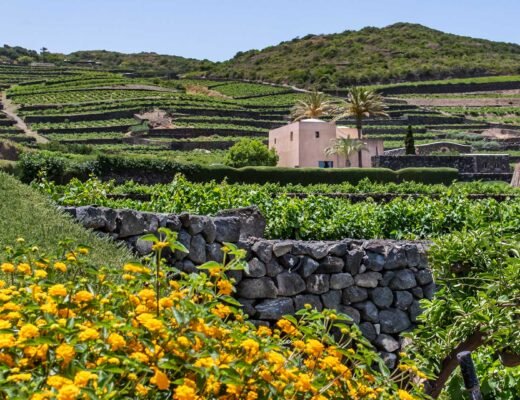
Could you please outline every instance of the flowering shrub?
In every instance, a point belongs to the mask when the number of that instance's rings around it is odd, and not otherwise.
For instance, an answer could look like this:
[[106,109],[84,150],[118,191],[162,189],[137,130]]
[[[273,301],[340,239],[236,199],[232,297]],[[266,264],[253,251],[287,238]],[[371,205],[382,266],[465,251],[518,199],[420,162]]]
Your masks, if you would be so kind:
[[200,267],[205,273],[187,275],[175,270],[165,275],[160,255],[165,251],[183,251],[174,234],[164,229],[160,239],[150,235],[143,239],[153,241],[154,256],[149,265],[128,263],[119,271],[89,264],[87,247],[66,251],[67,243],[63,243],[58,257],[41,254],[37,248],[26,246],[22,239],[0,254],[0,268],[4,277],[0,282],[0,398],[21,399],[133,399],[137,398],[186,400],[197,399],[341,399],[424,398],[420,387],[410,384],[424,378],[410,360],[403,360],[399,369],[390,373],[357,328],[333,311],[303,310],[278,322],[276,328],[256,327],[248,321],[231,295],[234,290],[233,283],[226,276],[227,271],[244,268],[243,251],[229,244],[224,247],[225,259],[222,265],[211,261]]

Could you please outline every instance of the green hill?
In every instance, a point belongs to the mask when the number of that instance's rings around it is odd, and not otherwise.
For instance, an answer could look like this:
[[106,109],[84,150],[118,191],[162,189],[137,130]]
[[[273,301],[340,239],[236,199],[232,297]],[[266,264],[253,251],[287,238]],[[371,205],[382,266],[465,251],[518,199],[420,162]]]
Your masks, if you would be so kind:
[[230,60],[215,66],[212,74],[219,77],[259,80],[300,85],[318,83],[323,87],[343,87],[353,84],[381,83],[519,73],[520,69],[520,45],[465,37],[446,33],[416,24],[399,23],[382,28],[367,27],[358,31],[346,31],[342,33],[325,35],[309,35],[263,49],[240,52]]
[[33,62],[42,62],[53,63],[57,65],[64,65],[89,67],[106,70],[117,70],[132,71],[142,75],[156,76],[181,74],[193,71],[203,71],[207,70],[213,66],[213,62],[206,60],[199,60],[177,56],[167,55],[163,55],[151,52],[145,52],[129,54],[104,50],[78,51],[68,54],[55,53],[47,51],[43,54],[17,46],[4,45],[0,50],[0,64],[5,63],[29,64]]

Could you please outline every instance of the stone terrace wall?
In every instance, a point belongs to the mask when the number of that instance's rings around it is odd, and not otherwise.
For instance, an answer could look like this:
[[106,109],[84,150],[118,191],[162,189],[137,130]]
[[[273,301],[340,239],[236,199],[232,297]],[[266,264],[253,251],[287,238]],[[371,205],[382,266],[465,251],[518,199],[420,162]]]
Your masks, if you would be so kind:
[[284,240],[267,240],[262,238],[266,222],[256,208],[250,208],[225,211],[214,217],[188,215],[160,214],[88,206],[62,208],[86,227],[105,233],[117,240],[123,240],[139,254],[149,253],[151,243],[138,240],[141,234],[157,231],[158,227],[164,226],[180,233],[177,239],[189,249],[189,254],[179,253],[169,254],[169,263],[186,272],[196,272],[196,266],[210,260],[222,261],[222,242],[233,242],[247,251],[248,271],[231,271],[232,276],[237,282],[236,296],[251,319],[258,324],[273,324],[285,314],[291,314],[309,304],[318,309],[331,308],[348,315],[357,323],[364,334],[379,350],[389,366],[394,367],[401,344],[399,334],[413,328],[420,313],[419,299],[432,297],[435,290],[431,272],[427,267],[426,246],[424,242],[381,240],[304,241]]
[[458,169],[462,173],[510,173],[509,160],[509,155],[505,154],[465,154],[456,156],[444,155],[435,156],[433,155],[416,155],[396,156],[392,155],[374,156],[372,160],[374,167],[388,168],[395,170],[412,167],[429,167],[433,168],[440,167],[449,167]]

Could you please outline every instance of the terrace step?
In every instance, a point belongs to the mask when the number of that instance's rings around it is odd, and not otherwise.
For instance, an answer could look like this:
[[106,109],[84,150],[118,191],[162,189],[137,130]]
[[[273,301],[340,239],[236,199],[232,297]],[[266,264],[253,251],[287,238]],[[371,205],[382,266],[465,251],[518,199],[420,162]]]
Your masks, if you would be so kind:
[[176,128],[174,129],[151,129],[146,137],[182,138],[192,138],[216,135],[221,136],[233,136],[256,137],[266,137],[268,132],[259,132],[228,129],[200,128]]

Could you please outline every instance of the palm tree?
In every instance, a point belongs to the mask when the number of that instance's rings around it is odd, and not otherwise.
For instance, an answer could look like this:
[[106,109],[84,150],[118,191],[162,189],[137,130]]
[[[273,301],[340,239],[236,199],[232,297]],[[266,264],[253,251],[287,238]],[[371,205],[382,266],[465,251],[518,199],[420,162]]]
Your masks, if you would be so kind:
[[[362,139],[362,123],[364,118],[371,117],[389,117],[385,110],[387,109],[381,96],[373,90],[362,87],[351,87],[349,91],[347,99],[339,108],[339,112],[333,120],[337,121],[344,118],[354,118],[356,123],[356,127],[358,135],[358,139]],[[362,167],[362,156],[361,151],[358,152],[359,166]]]
[[364,118],[371,117],[389,117],[385,110],[387,109],[381,96],[373,90],[361,87],[353,87],[349,89],[347,100],[343,104],[339,106],[339,113],[335,116],[334,121],[337,121],[344,118],[354,118],[356,122],[356,128],[358,132],[358,139],[362,139],[362,122]]
[[308,93],[304,99],[299,100],[291,110],[291,117],[293,121],[297,121],[308,118],[318,118],[325,115],[331,115],[336,108],[331,101],[328,100],[325,94],[315,90]]
[[360,155],[362,151],[368,151],[366,144],[359,140],[348,138],[338,138],[333,140],[333,145],[325,149],[325,154],[329,156],[333,155],[344,156],[346,161],[346,166],[349,168],[351,164],[349,159],[350,155],[356,152]]

